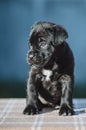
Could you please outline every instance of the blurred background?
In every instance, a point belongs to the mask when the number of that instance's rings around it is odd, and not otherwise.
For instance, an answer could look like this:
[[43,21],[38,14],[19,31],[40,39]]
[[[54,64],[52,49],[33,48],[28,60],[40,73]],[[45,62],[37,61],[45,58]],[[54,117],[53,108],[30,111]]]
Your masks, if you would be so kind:
[[57,24],[59,24],[65,27],[68,32],[69,36],[68,40],[67,41],[72,49],[75,59],[75,82],[74,97],[78,97],[76,98],[83,97],[81,98],[86,97],[86,49],[86,0],[0,0],[0,96],[1,98],[10,97],[26,97],[26,82],[27,80],[29,67],[26,61],[26,54],[28,50],[28,36],[30,29],[31,26],[37,21],[48,21],[53,22]]

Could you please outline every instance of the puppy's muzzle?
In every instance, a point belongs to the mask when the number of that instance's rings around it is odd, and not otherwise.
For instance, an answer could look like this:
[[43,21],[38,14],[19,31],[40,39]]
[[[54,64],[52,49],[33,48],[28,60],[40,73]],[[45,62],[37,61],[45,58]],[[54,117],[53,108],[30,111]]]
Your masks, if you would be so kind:
[[43,63],[43,54],[42,56],[38,50],[30,50],[28,54],[28,59],[29,63],[33,65],[34,63],[34,65],[38,65]]

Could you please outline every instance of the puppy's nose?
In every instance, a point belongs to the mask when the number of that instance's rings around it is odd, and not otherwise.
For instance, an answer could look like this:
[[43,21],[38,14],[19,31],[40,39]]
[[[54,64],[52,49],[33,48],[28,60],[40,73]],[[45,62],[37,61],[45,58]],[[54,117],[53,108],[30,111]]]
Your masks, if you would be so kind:
[[31,55],[27,56],[31,59],[33,59],[33,55]]
[[34,53],[31,49],[28,53],[28,58],[32,58],[34,55]]

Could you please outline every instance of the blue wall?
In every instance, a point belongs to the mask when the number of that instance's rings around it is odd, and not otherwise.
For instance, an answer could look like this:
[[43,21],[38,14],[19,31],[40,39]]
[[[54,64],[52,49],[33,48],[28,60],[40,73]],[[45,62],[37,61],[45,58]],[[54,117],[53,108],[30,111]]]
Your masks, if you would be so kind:
[[36,21],[50,21],[64,26],[67,30],[69,34],[69,38],[67,40],[71,47],[73,51],[75,58],[75,79],[76,83],[86,83],[86,49],[86,1],[84,0],[0,0],[0,81],[4,81],[8,80],[9,81],[16,80],[25,81],[27,77],[28,65],[26,61],[26,55],[28,48],[28,44],[27,40],[28,38],[28,34],[30,30],[31,25]]

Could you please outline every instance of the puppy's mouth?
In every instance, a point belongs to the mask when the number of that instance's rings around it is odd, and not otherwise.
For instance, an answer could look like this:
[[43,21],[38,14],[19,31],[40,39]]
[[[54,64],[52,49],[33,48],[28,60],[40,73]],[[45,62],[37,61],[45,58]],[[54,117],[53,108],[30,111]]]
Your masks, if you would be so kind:
[[28,56],[28,61],[30,65],[32,65],[42,67],[46,65],[49,60],[50,60],[51,56],[49,54],[46,58],[43,53],[41,56],[36,56],[32,57]]
[[39,66],[43,66],[44,61],[43,58],[44,57],[35,56],[34,57],[30,58],[32,57],[28,57],[29,64],[32,65]]

